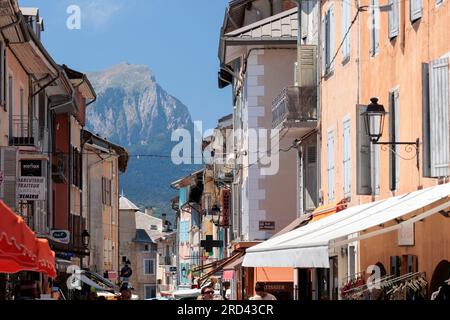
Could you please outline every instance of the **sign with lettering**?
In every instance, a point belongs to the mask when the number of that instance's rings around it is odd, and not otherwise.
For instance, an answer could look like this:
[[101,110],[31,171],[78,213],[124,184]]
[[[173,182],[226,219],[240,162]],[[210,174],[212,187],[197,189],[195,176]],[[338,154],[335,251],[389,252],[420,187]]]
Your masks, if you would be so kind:
[[222,194],[222,227],[229,227],[230,225],[230,220],[231,202],[231,194],[230,190],[223,189]]
[[259,224],[259,230],[262,231],[275,231],[275,222],[271,221],[260,221]]
[[56,242],[64,244],[69,244],[70,242],[70,232],[65,230],[54,230],[50,232],[51,239],[55,242]]
[[415,244],[415,224],[406,222],[407,223],[402,223],[399,230],[398,231],[398,245],[401,246],[414,246]]
[[46,177],[32,177],[34,176],[26,177],[22,176],[18,178],[18,194],[19,200],[24,201],[46,201]]
[[41,177],[42,175],[42,160],[21,160],[20,165],[20,172],[21,176],[26,177],[31,177],[29,176],[37,177]]

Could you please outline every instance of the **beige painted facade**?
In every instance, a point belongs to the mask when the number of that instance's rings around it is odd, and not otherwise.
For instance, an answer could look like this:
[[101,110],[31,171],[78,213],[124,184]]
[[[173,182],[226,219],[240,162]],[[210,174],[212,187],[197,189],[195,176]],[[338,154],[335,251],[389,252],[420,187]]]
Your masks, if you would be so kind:
[[[361,12],[350,32],[350,55],[348,59],[344,59],[342,50],[338,51],[331,71],[323,76],[321,86],[321,193],[324,205],[348,198],[351,206],[401,195],[449,181],[448,177],[428,178],[426,157],[430,152],[427,148],[427,126],[426,116],[430,95],[447,94],[449,89],[438,92],[429,90],[428,75],[422,70],[435,60],[450,56],[449,36],[450,20],[450,2],[444,1],[438,5],[433,1],[422,1],[422,14],[414,22],[410,14],[410,1],[400,0],[398,9],[399,15],[397,33],[390,33],[389,13],[370,10]],[[348,245],[352,250],[335,252],[339,258],[339,285],[355,271],[364,272],[369,266],[380,262],[390,274],[390,257],[399,256],[404,260],[407,255],[418,256],[418,271],[426,272],[429,281],[439,261],[450,259],[447,247],[450,221],[437,214],[416,225],[415,235],[416,246],[399,248],[397,231]],[[420,139],[418,170],[414,148],[410,154],[402,147],[395,150],[401,155],[396,159],[397,173],[391,170],[394,157],[389,149],[373,145],[364,152],[370,153],[371,164],[362,171],[360,165],[361,150],[357,140],[364,134],[365,127],[357,125],[360,112],[356,105],[369,105],[371,97],[377,97],[388,113],[384,126],[384,133],[379,142],[391,141],[393,126],[397,132],[396,142],[413,142]],[[335,53],[343,40],[342,21],[342,6],[335,1],[324,1],[322,7],[322,18],[331,7],[334,14],[334,45]],[[371,193],[363,195],[359,187],[361,183],[361,174],[371,176]],[[350,123],[350,159],[345,159],[344,125]],[[345,184],[345,161],[351,162],[350,193]],[[349,265],[350,258],[347,253],[355,249],[355,265]],[[375,15],[379,21],[379,28],[371,29],[371,22]],[[356,14],[356,7],[352,4],[349,19],[353,19]],[[359,6],[370,5],[373,1],[356,1]],[[397,124],[390,124],[390,117],[397,116]],[[396,186],[391,186],[392,174],[396,176]],[[373,50],[373,34],[378,41]],[[334,138],[330,149],[330,132]],[[334,172],[334,177],[330,180],[330,172]],[[382,5],[383,1],[374,1]],[[443,145],[436,148],[448,148]],[[330,152],[334,160],[330,161]]]

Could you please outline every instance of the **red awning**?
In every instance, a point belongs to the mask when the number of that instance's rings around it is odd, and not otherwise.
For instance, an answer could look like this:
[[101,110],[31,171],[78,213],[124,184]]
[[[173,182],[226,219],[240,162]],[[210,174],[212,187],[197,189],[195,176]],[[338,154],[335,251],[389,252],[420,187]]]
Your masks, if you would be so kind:
[[234,279],[234,270],[224,270],[223,273],[222,277],[222,281],[230,281]]
[[56,277],[54,252],[50,250],[47,240],[37,239],[34,233],[26,224],[23,219],[14,213],[14,212],[0,200],[0,273],[16,273],[22,271],[32,271],[44,273],[52,277]]

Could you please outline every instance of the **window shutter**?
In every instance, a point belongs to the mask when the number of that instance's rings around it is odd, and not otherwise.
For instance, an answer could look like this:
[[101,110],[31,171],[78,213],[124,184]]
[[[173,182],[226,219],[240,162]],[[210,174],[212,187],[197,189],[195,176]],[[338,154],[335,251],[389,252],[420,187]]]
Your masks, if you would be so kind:
[[421,18],[422,16],[422,0],[410,0],[410,18],[411,22],[413,22]]
[[306,151],[305,184],[304,193],[305,191],[305,210],[311,212],[316,208],[317,202],[317,146],[313,145],[307,147]]
[[329,200],[333,200],[334,198],[334,165],[334,133],[332,130],[328,132],[328,146],[327,144],[328,154],[328,196]]
[[430,116],[430,151],[431,177],[437,178],[450,175],[450,142],[449,109],[450,105],[449,94],[449,58],[435,60],[431,62],[429,68],[429,86]]
[[17,211],[18,200],[17,199],[17,189],[18,165],[18,160],[19,156],[18,153],[18,149],[14,148],[1,148],[1,170],[0,174],[2,175],[0,178],[2,180],[0,190],[1,194],[1,198],[7,206],[9,206],[13,211]]
[[368,106],[362,105],[356,105],[357,115],[357,124],[356,122],[357,128],[357,191],[358,195],[372,195],[371,170],[371,143],[366,131],[364,120],[361,114],[365,112]]
[[301,35],[302,39],[303,39],[307,38],[308,32],[308,19],[310,11],[310,1],[302,1],[301,4],[301,11],[302,9],[301,16]]
[[[350,55],[350,31],[349,31],[351,19],[350,15],[351,13],[351,5],[349,1],[350,0],[343,0],[342,3],[341,9],[342,23],[342,37],[344,38],[344,42],[342,48],[342,49],[343,60],[346,60]],[[345,36],[347,33],[348,32],[348,36]]]
[[[372,194],[377,195],[381,194],[380,193],[380,145],[376,145],[372,144],[371,147],[371,152],[372,158],[371,163],[373,164],[371,168],[372,193]],[[375,119],[371,119],[372,121]]]
[[380,29],[380,17],[379,0],[374,0],[374,8],[375,20],[374,18],[375,24],[374,34],[375,44],[375,54],[379,52],[379,47],[380,43],[379,39]]
[[393,38],[399,35],[399,14],[400,12],[399,7],[400,5],[398,0],[390,0],[389,3],[391,7],[391,9],[389,12],[389,38]]
[[344,180],[344,194],[346,197],[351,195],[351,175],[352,177],[351,170],[351,119],[345,119],[343,125],[343,131],[344,129],[343,138],[344,142],[343,147],[344,147],[343,154]]
[[[389,109],[390,114],[389,121],[390,137],[390,141],[398,142],[399,140],[399,103],[399,96],[398,91],[393,91],[395,92],[390,93],[390,98],[389,100],[390,104]],[[390,190],[392,191],[397,190],[399,181],[399,176],[400,170],[399,166],[400,164],[398,155],[400,151],[400,148],[397,144],[394,148],[395,154],[391,151],[389,154],[391,166],[389,172]]]
[[330,72],[334,70],[334,62],[332,62],[332,60],[334,56],[334,10],[332,6],[329,10],[329,22],[328,20],[329,28],[329,53],[328,51],[329,59],[328,57],[329,65],[329,70]]
[[303,87],[317,86],[317,71],[316,62],[317,50],[315,45],[301,45],[299,49],[299,55],[298,60],[300,61],[298,81],[298,86]]
[[326,49],[328,40],[326,36],[327,34],[327,30],[326,32],[327,26],[327,22],[326,24],[327,18],[327,14],[326,12],[323,18],[322,17],[321,37],[322,54],[321,57],[322,64],[322,68],[321,72],[323,77],[326,73],[327,61],[327,51]]

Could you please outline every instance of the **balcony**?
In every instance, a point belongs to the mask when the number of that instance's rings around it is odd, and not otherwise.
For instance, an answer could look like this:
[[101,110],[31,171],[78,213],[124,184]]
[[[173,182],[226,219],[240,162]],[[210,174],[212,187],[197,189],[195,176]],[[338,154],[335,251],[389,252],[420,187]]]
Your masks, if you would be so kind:
[[272,107],[272,129],[276,128],[280,129],[285,128],[293,129],[297,135],[305,134],[310,130],[317,127],[318,122],[317,107],[317,87],[304,87],[292,86],[290,87],[286,87],[273,102]]
[[55,153],[57,154],[53,154],[52,159],[52,175],[54,182],[59,183],[67,183],[68,181],[68,175],[67,171],[68,165],[68,161],[67,157],[64,153],[60,152]]
[[11,123],[11,129],[9,141],[10,146],[16,146],[33,147],[37,146],[39,130],[38,125],[38,119],[30,119],[26,116],[13,116]]

